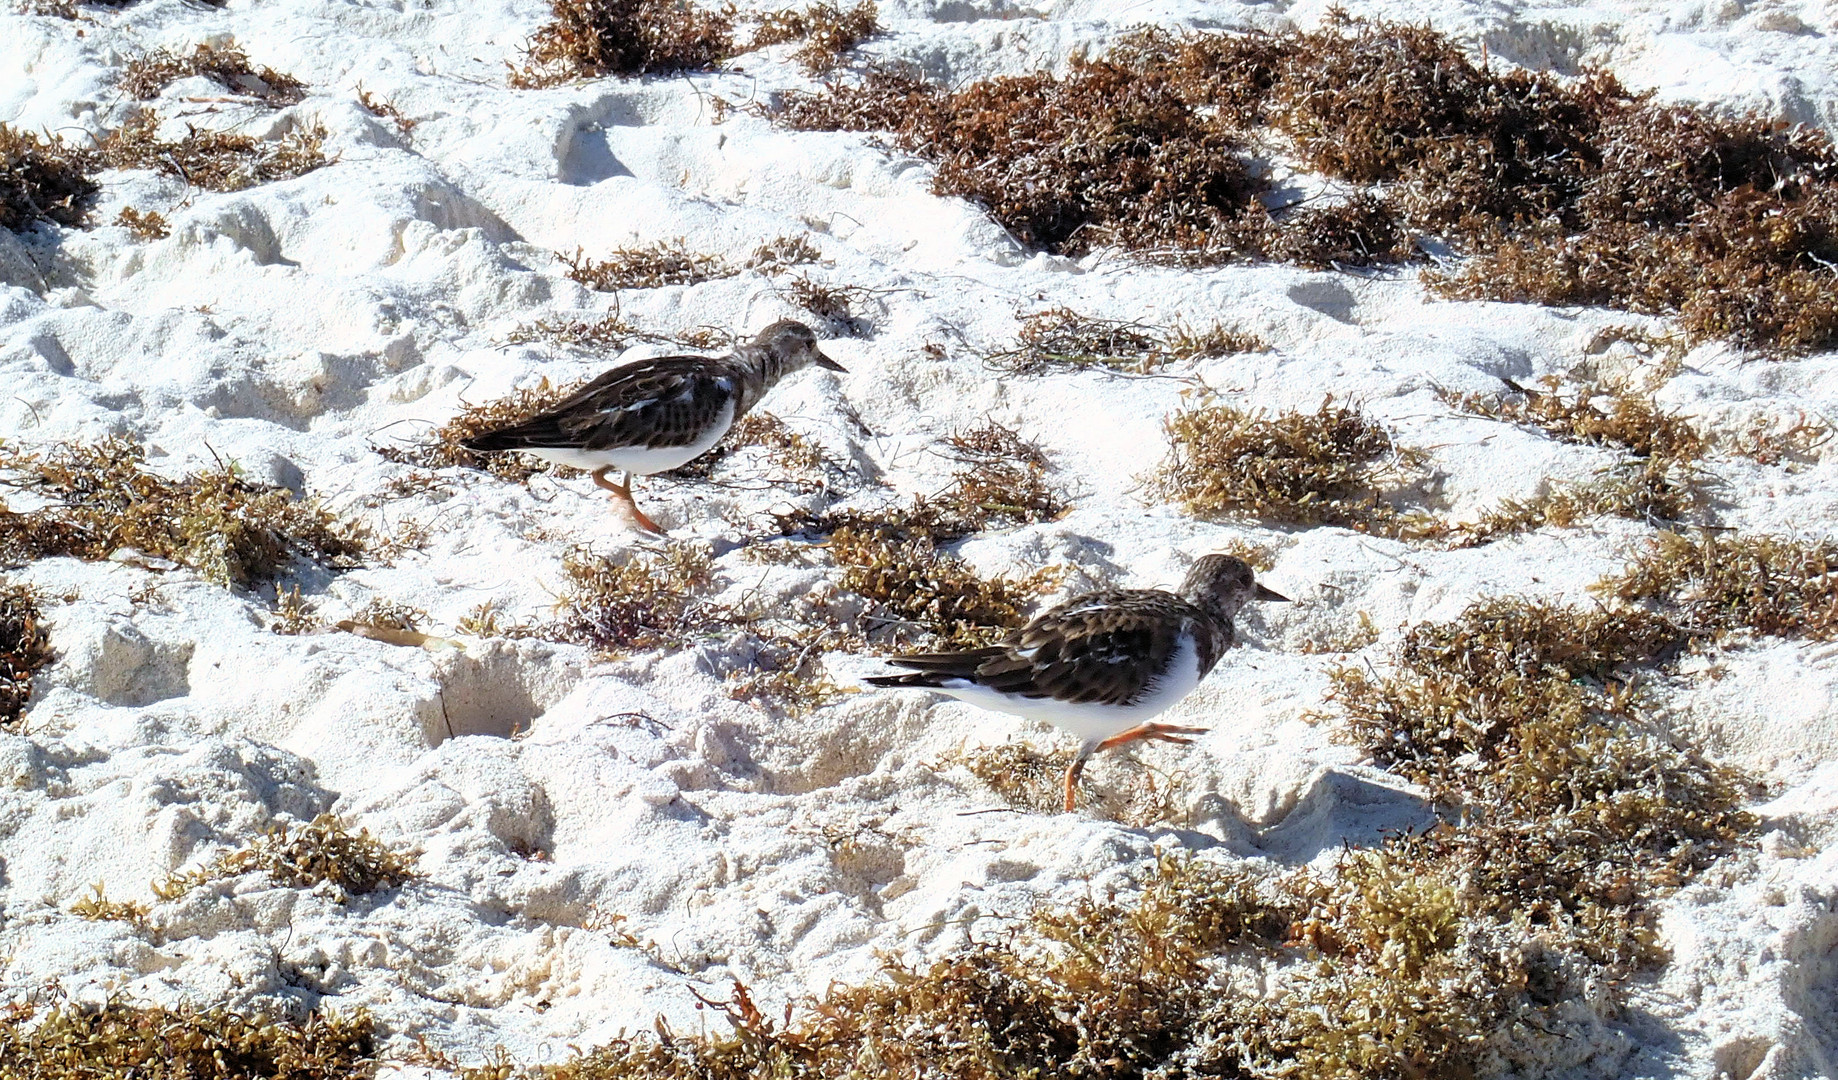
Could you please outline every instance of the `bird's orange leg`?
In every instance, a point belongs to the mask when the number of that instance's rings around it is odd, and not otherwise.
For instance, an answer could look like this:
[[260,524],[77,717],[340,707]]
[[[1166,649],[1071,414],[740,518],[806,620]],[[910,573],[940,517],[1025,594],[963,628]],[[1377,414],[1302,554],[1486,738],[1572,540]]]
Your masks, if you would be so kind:
[[1138,741],[1158,741],[1186,745],[1194,741],[1183,736],[1207,733],[1210,729],[1146,722],[1099,742],[1095,751],[1107,751]]
[[612,469],[611,465],[594,471],[592,475],[593,482],[598,486],[612,493],[616,502],[621,503],[632,519],[642,530],[662,536],[666,531],[658,525],[638,508],[630,490],[631,473],[624,473],[624,483],[616,484],[607,479],[607,475]]
[[1096,752],[1112,750],[1136,741],[1156,741],[1187,745],[1194,741],[1183,736],[1205,734],[1211,729],[1145,722],[1109,738],[1099,741],[1088,741],[1082,745],[1077,755],[1068,767],[1064,776],[1064,809],[1069,812],[1075,809],[1076,785],[1089,758]]

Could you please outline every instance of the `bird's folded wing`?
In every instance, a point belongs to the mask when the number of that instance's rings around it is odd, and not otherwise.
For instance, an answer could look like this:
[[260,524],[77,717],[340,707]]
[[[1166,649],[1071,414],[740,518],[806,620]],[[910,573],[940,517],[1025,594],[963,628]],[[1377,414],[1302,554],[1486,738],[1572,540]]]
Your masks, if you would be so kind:
[[493,434],[509,448],[565,447],[591,451],[629,447],[663,448],[694,445],[733,407],[736,399],[735,375],[698,357],[664,357],[608,372],[545,413]]
[[1129,704],[1154,687],[1177,650],[1184,623],[1180,613],[1150,599],[1121,594],[1087,597],[1044,613],[1005,646],[959,653],[924,654],[892,660],[895,664],[928,673],[968,679],[997,691],[1032,698],[1046,698],[1073,703]]

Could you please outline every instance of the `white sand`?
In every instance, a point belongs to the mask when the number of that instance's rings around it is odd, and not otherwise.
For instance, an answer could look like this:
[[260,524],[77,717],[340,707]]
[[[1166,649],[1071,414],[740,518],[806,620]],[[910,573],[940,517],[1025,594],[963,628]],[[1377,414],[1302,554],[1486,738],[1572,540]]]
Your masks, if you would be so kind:
[[[232,459],[253,475],[317,493],[386,533],[415,520],[432,541],[390,565],[304,579],[323,616],[338,619],[375,596],[424,608],[440,634],[488,599],[513,618],[546,616],[570,545],[631,545],[585,479],[520,486],[456,471],[439,491],[368,507],[365,497],[407,471],[371,451],[518,386],[597,373],[614,358],[498,344],[519,323],[613,305],[563,278],[551,252],[676,238],[739,258],[776,235],[804,235],[824,252],[818,278],[874,289],[871,337],[825,344],[850,374],[800,373],[764,405],[853,467],[844,484],[867,501],[938,488],[951,467],[931,452],[946,431],[991,416],[1048,446],[1078,508],[1063,521],[970,540],[963,552],[987,572],[1071,562],[1076,583],[1172,584],[1196,555],[1247,534],[1281,550],[1269,581],[1298,602],[1249,616],[1246,644],[1167,719],[1214,728],[1194,749],[1147,748],[1142,760],[1188,773],[1197,793],[1183,827],[1141,830],[1076,815],[965,814],[1003,804],[961,769],[933,767],[965,743],[1062,740],[1046,728],[907,693],[864,693],[803,720],[776,720],[727,696],[723,647],[602,664],[575,647],[465,639],[462,649],[407,649],[337,633],[286,638],[266,630],[268,604],[175,572],[51,559],[13,575],[44,589],[58,662],[39,679],[25,736],[0,734],[0,997],[54,980],[80,995],[370,1006],[391,1033],[418,1032],[469,1061],[501,1043],[522,1060],[552,1060],[663,1013],[682,1029],[707,1023],[691,997],[743,979],[768,1006],[874,973],[879,950],[920,957],[950,949],[1042,896],[1073,897],[1172,844],[1300,863],[1422,818],[1415,795],[1307,722],[1339,657],[1298,651],[1369,616],[1386,634],[1361,656],[1381,657],[1407,623],[1453,616],[1477,596],[1511,591],[1579,600],[1647,531],[1619,520],[1444,553],[1323,528],[1291,534],[1207,525],[1141,501],[1136,481],[1163,453],[1161,422],[1191,383],[1087,373],[999,379],[972,355],[1011,342],[1018,316],[1060,304],[1094,316],[1236,322],[1269,338],[1275,352],[1204,363],[1195,374],[1234,404],[1313,408],[1325,391],[1360,402],[1408,443],[1432,448],[1459,514],[1598,467],[1603,455],[1452,413],[1433,392],[1644,361],[1624,345],[1590,356],[1591,339],[1627,314],[1427,300],[1412,275],[1369,278],[1268,267],[1189,272],[1030,255],[965,203],[928,194],[928,168],[852,134],[787,134],[744,114],[713,125],[710,94],[742,100],[806,82],[781,55],[746,58],[745,73],[510,91],[502,78],[546,4],[232,0],[227,10],[150,0],[87,23],[0,15],[0,121],[77,138],[115,126],[133,105],[113,85],[123,58],[142,48],[227,40],[312,87],[292,109],[184,100],[219,95],[197,80],[173,86],[159,107],[194,124],[264,133],[319,120],[339,162],[297,180],[217,195],[145,173],[109,174],[94,221],[131,206],[167,215],[171,238],[140,244],[116,226],[0,239],[0,436],[27,443],[128,432],[145,439],[161,471]],[[1784,1077],[1838,1072],[1838,649],[1768,641],[1698,661],[1665,692],[1679,732],[1771,784],[1766,843],[1665,903],[1671,967],[1633,992],[1634,1010],[1563,1060],[1579,1074]],[[1838,125],[1838,15],[1830,4],[1778,0],[1540,6],[1527,0],[1348,3],[1354,13],[1425,19],[1504,60],[1572,71],[1596,63],[1663,97]],[[1326,3],[902,1],[882,6],[891,33],[868,48],[954,79],[1053,65],[1141,20],[1200,27],[1315,25]],[[67,911],[98,880],[113,898],[151,901],[151,879],[329,808],[420,854],[420,883],[345,905],[252,877],[154,909],[152,935]],[[1665,392],[1672,407],[1725,421],[1838,414],[1834,356],[1772,364],[1704,346]],[[713,540],[728,598],[791,603],[821,575],[743,561],[718,513],[755,516],[797,494],[640,483],[645,506],[681,536]],[[1838,507],[1838,459],[1791,470],[1723,460],[1724,522],[1747,529],[1830,536]],[[647,327],[752,330],[797,310],[751,275],[621,296],[626,316]],[[407,138],[356,103],[360,85],[418,122]],[[661,957],[614,942],[612,915]],[[838,655],[839,679],[877,665]]]

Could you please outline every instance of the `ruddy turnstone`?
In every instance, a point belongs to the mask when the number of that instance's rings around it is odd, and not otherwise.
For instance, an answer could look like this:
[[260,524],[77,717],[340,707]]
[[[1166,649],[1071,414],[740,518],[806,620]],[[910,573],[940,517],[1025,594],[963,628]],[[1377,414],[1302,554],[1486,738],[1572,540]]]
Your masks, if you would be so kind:
[[[641,528],[657,534],[664,531],[637,507],[630,490],[632,474],[650,475],[674,469],[705,453],[783,377],[812,364],[839,372],[846,370],[819,350],[816,333],[798,321],[782,320],[765,327],[754,340],[724,357],[674,355],[647,359],[609,371],[547,411],[508,426],[463,440],[462,445],[475,452],[524,451],[551,462],[591,471],[594,484],[613,493]],[[606,476],[615,469],[625,473],[623,483],[613,484]]]
[[1002,644],[973,650],[912,655],[889,660],[913,673],[867,677],[874,686],[924,688],[988,709],[1048,721],[1084,739],[1065,775],[1065,810],[1073,810],[1076,783],[1091,755],[1145,739],[1182,744],[1210,729],[1159,724],[1151,720],[1192,692],[1234,642],[1233,616],[1250,600],[1284,601],[1288,599],[1256,582],[1251,567],[1239,558],[1214,553],[1196,561],[1179,590],[1105,590],[1077,596],[1040,615]]

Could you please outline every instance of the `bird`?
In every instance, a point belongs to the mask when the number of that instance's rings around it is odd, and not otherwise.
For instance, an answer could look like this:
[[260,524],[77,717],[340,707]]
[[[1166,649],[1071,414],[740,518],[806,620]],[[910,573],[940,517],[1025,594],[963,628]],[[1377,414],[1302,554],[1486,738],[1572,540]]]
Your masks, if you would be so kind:
[[1048,610],[998,644],[976,649],[915,654],[888,659],[908,673],[870,676],[864,680],[873,687],[922,688],[987,709],[1049,722],[1079,736],[1083,742],[1064,776],[1065,810],[1075,810],[1075,787],[1090,756],[1143,740],[1187,745],[1210,729],[1156,723],[1153,719],[1193,691],[1234,643],[1234,615],[1251,600],[1288,602],[1288,598],[1257,582],[1251,566],[1236,556],[1210,553],[1194,562],[1179,589],[1107,589],[1076,596]]
[[[811,365],[839,372],[847,370],[822,352],[813,329],[795,320],[780,320],[764,328],[754,339],[726,356],[674,355],[641,360],[606,372],[551,408],[512,424],[461,439],[461,446],[478,453],[524,451],[547,461],[590,471],[595,485],[608,491],[642,529],[659,535],[665,531],[638,508],[631,492],[632,475],[651,475],[680,467],[711,449],[781,378]],[[607,476],[615,470],[625,473],[622,482],[615,484]]]

